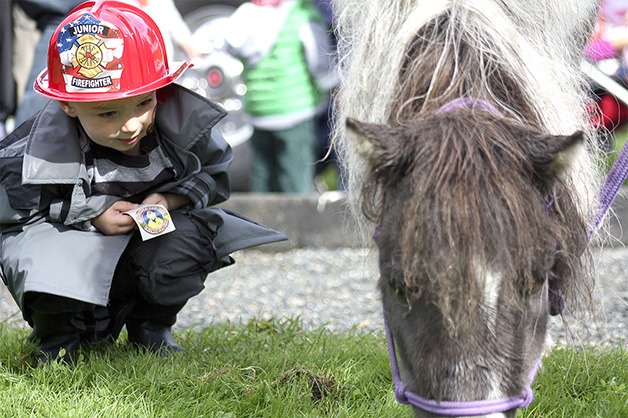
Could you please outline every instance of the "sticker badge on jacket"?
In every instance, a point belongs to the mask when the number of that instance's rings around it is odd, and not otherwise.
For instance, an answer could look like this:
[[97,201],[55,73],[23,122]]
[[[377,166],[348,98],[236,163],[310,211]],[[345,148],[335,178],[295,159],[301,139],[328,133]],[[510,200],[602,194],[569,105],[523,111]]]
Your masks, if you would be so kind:
[[133,218],[136,223],[141,234],[142,239],[145,241],[170,232],[174,231],[175,227],[171,219],[171,217],[167,209],[161,205],[140,205],[138,208],[124,212]]
[[86,14],[77,20],[65,25],[58,35],[57,44],[67,92],[107,92],[120,90],[120,80],[123,69],[122,57],[124,45],[124,41],[118,29],[109,23],[100,21],[90,14]]

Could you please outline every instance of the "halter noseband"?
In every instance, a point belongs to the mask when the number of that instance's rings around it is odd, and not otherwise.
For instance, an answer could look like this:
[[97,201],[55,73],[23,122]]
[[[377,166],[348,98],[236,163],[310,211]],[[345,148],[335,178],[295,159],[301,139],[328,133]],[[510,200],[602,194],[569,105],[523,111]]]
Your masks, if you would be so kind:
[[540,359],[538,359],[530,374],[528,385],[521,396],[506,399],[470,401],[437,401],[425,398],[409,390],[406,384],[402,381],[399,370],[394,341],[387,318],[384,310],[384,322],[393,380],[395,397],[399,403],[412,405],[428,412],[444,416],[469,416],[486,415],[511,410],[515,408],[524,408],[530,405],[534,399],[534,395],[531,385],[536,375]]
[[[394,341],[385,310],[383,316],[394,387],[394,391],[397,401],[403,404],[409,404],[431,413],[444,416],[474,416],[505,412],[517,408],[524,408],[530,405],[535,397],[531,385],[534,380],[540,361],[539,357],[529,375],[529,383],[520,396],[505,399],[469,401],[438,401],[422,397],[410,391],[402,380],[400,375]],[[598,194],[599,208],[595,221],[595,225],[589,234],[589,240],[600,225],[605,215],[610,208],[623,182],[628,177],[628,141],[619,154]],[[472,109],[476,108],[488,111],[501,117],[501,112],[493,105],[483,100],[463,97],[451,101],[438,110],[438,114],[462,108]],[[561,313],[564,307],[564,302],[560,288],[554,285],[552,280],[548,280],[548,295],[551,315],[557,315]],[[554,201],[550,196],[546,202],[547,213]],[[376,242],[379,234],[379,225],[373,237]]]

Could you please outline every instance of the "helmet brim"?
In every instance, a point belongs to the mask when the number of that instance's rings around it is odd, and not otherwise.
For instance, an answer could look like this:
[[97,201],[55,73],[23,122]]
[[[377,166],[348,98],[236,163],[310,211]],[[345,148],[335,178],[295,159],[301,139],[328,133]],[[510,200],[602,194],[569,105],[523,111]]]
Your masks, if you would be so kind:
[[33,85],[34,90],[39,94],[50,99],[75,102],[89,102],[113,100],[131,97],[150,92],[158,89],[170,84],[180,77],[184,71],[194,66],[190,61],[185,61],[180,63],[173,62],[175,69],[168,74],[154,81],[139,88],[122,92],[118,91],[106,92],[65,92],[53,91],[49,88],[48,75],[48,69],[44,68],[37,77]]

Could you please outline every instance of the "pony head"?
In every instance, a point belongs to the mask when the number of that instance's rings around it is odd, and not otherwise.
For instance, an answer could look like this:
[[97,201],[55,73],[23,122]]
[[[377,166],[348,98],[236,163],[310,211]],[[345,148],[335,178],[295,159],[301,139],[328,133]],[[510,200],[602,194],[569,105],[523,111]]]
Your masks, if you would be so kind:
[[[587,112],[590,102],[578,61],[595,22],[598,4],[596,0],[365,0],[339,0],[335,5],[342,79],[336,103],[337,124],[333,140],[348,177],[349,200],[356,219],[369,237],[376,230],[382,302],[398,351],[403,381],[412,392],[433,403],[489,401],[520,396],[530,383],[532,373],[546,347],[548,317],[561,310],[560,296],[571,310],[589,303],[594,279],[587,240],[596,206],[595,195],[602,178],[597,162],[600,155]],[[493,418],[516,415],[515,405],[479,415]],[[449,105],[463,98],[482,104],[457,108]],[[435,416],[424,408],[414,406],[416,416]]]
[[479,110],[457,110],[441,115],[431,115],[394,127],[347,119],[347,127],[367,162],[367,177],[363,185],[363,213],[378,226],[376,241],[379,252],[380,277],[379,284],[385,312],[402,360],[405,382],[412,391],[428,399],[454,401],[507,398],[521,394],[530,383],[530,375],[545,349],[547,322],[550,310],[550,291],[557,289],[570,296],[585,267],[580,256],[587,245],[587,222],[577,211],[577,201],[561,177],[584,146],[585,137],[581,131],[566,136],[545,134],[529,126]]

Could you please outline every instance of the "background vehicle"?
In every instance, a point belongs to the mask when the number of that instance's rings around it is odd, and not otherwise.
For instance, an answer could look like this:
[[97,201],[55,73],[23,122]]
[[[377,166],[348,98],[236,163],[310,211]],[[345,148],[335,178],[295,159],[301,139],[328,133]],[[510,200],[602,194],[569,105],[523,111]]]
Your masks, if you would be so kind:
[[222,106],[228,112],[228,116],[219,123],[218,128],[225,139],[233,147],[234,159],[230,171],[231,185],[234,192],[250,191],[250,170],[251,150],[248,141],[253,129],[243,108],[242,98],[246,92],[246,87],[241,79],[243,68],[241,62],[225,52],[220,51],[223,30],[226,20],[240,4],[245,2],[241,0],[175,0],[175,4],[192,32],[194,40],[200,49],[212,52],[194,61],[194,67],[187,71],[177,82]]

